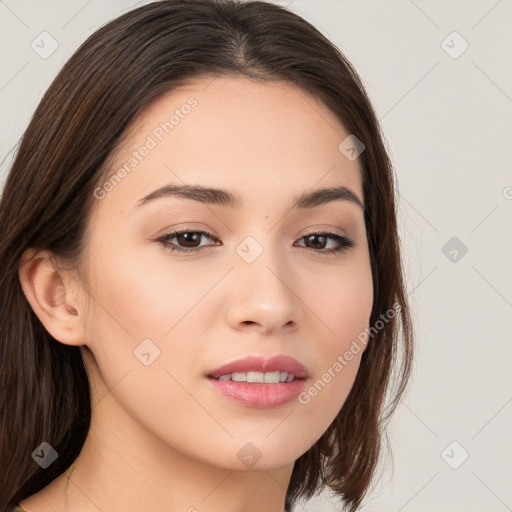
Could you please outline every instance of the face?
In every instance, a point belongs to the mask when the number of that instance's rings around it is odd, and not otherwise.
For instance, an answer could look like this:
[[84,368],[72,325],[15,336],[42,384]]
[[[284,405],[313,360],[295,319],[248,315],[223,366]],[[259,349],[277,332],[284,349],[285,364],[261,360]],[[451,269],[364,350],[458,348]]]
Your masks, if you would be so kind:
[[[363,204],[359,161],[347,159],[337,147],[349,134],[325,105],[287,82],[258,83],[244,79],[222,77],[198,80],[161,98],[135,120],[108,173],[95,192],[96,200],[88,228],[85,255],[90,306],[84,321],[87,347],[100,374],[121,411],[163,444],[191,458],[228,469],[243,469],[241,454],[258,455],[257,468],[279,467],[294,461],[316,442],[338,414],[355,380],[363,350],[353,352],[350,360],[343,356],[369,324],[373,295],[371,270],[363,211],[356,201],[340,198],[292,209],[294,198],[320,189],[346,187]],[[219,392],[207,376],[214,369],[246,356],[268,357],[285,354],[305,365],[308,374],[287,400],[267,403],[234,400]],[[212,194],[198,193],[193,198],[154,192],[168,186],[190,185],[224,190],[239,199],[235,204],[212,199]]]

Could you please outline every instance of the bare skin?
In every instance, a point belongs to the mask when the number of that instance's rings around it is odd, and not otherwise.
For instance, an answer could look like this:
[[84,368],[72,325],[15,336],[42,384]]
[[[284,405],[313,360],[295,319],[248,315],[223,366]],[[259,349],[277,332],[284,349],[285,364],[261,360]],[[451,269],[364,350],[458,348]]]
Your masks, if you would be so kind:
[[[360,162],[347,159],[337,147],[350,134],[321,102],[288,83],[222,77],[198,80],[159,99],[135,121],[107,176],[114,174],[151,137],[156,143],[122,180],[96,200],[88,229],[83,269],[67,272],[53,265],[46,250],[28,263],[25,257],[19,275],[27,299],[46,329],[61,343],[81,347],[93,391],[92,424],[85,445],[71,469],[37,493],[19,502],[28,512],[98,512],[180,512],[281,512],[295,461],[321,437],[343,405],[358,371],[362,350],[306,405],[294,400],[276,408],[252,408],[234,402],[208,387],[205,375],[211,369],[244,356],[286,354],[302,362],[309,369],[308,387],[315,383],[369,324],[373,295],[371,269],[362,207],[348,200],[333,201],[305,210],[289,209],[295,195],[326,187],[346,186],[363,202]],[[169,183],[210,186],[240,194],[243,204],[239,209],[175,197],[162,197],[135,208],[140,198]],[[204,235],[197,240],[198,253],[182,254],[165,247],[156,238],[187,228],[213,234],[220,243]],[[332,237],[311,242],[305,236],[330,230],[354,239],[355,245],[335,255],[326,252],[339,244]],[[154,130],[193,96],[198,103],[159,139]],[[147,338],[161,351],[150,365],[143,364],[133,351]],[[250,264],[235,249],[250,235],[250,252],[262,248],[262,253]],[[238,451],[254,444],[261,456],[250,468],[242,462]],[[168,245],[192,248],[175,235]]]

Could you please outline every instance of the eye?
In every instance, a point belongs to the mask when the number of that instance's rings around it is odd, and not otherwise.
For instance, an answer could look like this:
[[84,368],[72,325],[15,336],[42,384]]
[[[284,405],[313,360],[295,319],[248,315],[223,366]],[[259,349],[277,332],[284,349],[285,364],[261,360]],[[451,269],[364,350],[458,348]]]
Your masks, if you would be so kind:
[[334,232],[326,231],[328,232],[311,233],[301,238],[301,240],[305,240],[314,245],[322,245],[329,240],[334,240],[338,245],[334,247],[326,250],[315,248],[312,249],[316,252],[326,254],[339,254],[353,247],[355,244],[354,240],[347,236]]
[[[187,230],[175,231],[156,240],[159,242],[167,249],[174,251],[185,253],[192,252],[196,252],[200,250],[200,246],[197,245],[203,236],[212,240],[219,241],[213,235],[207,232],[188,229]],[[185,244],[185,248],[170,242],[173,238],[180,244]]]
[[[220,240],[209,232],[188,229],[179,231],[176,230],[157,239],[156,241],[163,245],[168,250],[183,253],[199,252],[203,246],[199,245],[203,236],[218,243]],[[322,254],[339,254],[353,247],[355,244],[354,240],[344,235],[334,232],[315,232],[306,235],[298,240],[305,240],[307,243],[318,247],[299,246],[300,247],[309,248],[315,252]],[[337,245],[327,250],[323,247],[317,248],[324,245],[329,241],[334,241]],[[176,239],[177,244],[170,241]]]

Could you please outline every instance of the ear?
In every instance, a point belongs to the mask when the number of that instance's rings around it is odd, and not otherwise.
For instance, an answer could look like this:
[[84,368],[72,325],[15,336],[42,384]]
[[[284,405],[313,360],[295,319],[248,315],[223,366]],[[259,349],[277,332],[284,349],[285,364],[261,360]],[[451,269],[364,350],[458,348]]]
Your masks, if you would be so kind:
[[86,339],[84,327],[84,312],[80,310],[77,299],[80,285],[69,275],[57,270],[52,260],[53,254],[49,250],[38,251],[34,249],[28,249],[23,254],[20,260],[19,277],[23,291],[34,312],[49,333],[57,340],[65,344],[78,346],[86,344]]

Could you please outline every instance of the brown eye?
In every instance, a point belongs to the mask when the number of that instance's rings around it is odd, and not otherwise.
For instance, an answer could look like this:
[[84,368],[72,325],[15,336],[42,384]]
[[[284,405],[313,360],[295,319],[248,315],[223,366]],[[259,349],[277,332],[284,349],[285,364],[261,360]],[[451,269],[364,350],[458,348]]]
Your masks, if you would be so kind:
[[175,235],[178,242],[181,245],[185,244],[185,247],[190,247],[195,248],[197,243],[201,241],[202,234],[195,232],[182,232]]
[[[346,236],[330,232],[322,232],[320,233],[312,233],[305,236],[301,239],[306,241],[306,247],[312,249],[316,252],[323,253],[340,253],[353,247],[355,244],[354,240]],[[334,240],[339,246],[326,250],[325,245],[329,239]]]
[[[205,231],[187,230],[180,231],[175,231],[162,237],[157,240],[159,242],[166,248],[170,249],[172,251],[185,252],[195,252],[200,251],[203,246],[198,245],[203,237],[218,241],[213,235]],[[171,240],[176,239],[176,243],[171,242]]]
[[[204,231],[188,230],[175,231],[156,240],[163,245],[166,249],[183,253],[197,252],[208,246],[200,245],[202,237],[219,242],[219,240],[210,233]],[[318,233],[310,233],[299,240],[306,240],[306,246],[298,246],[310,249],[321,254],[335,254],[344,252],[355,245],[355,242],[349,237],[332,232],[322,232]],[[337,242],[337,246],[327,249],[326,244],[329,240]],[[176,242],[171,242],[174,238]]]

